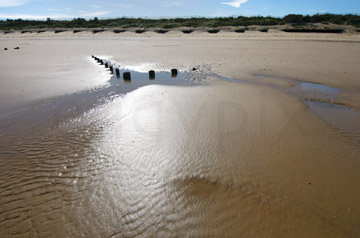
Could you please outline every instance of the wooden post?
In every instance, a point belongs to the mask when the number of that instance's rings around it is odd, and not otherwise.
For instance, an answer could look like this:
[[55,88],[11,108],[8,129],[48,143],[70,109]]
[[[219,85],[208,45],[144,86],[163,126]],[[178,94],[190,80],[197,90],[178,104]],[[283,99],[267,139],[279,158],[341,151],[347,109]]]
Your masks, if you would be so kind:
[[123,75],[123,79],[126,80],[131,80],[131,76],[130,72],[124,72]]
[[117,68],[115,69],[116,75],[119,79],[120,77],[120,72],[119,68]]
[[149,73],[149,78],[150,80],[154,80],[155,78],[155,71],[154,70],[150,70]]
[[177,69],[171,69],[171,75],[172,77],[176,77],[178,72]]
[[112,64],[109,68],[111,73],[112,75],[113,73],[113,68]]
[[105,68],[108,68],[109,66],[107,61],[105,64]]

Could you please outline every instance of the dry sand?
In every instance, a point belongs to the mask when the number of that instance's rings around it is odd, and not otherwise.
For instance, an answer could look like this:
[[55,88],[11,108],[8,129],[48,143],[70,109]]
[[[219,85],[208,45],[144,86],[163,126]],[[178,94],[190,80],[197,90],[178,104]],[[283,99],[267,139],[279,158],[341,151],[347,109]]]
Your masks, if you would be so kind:
[[[360,34],[292,34],[276,32],[239,34],[227,32],[211,35],[199,32],[187,36],[175,31],[162,35],[150,32],[140,35],[103,33],[97,34],[77,33],[6,34],[0,40],[0,48],[9,47],[8,51],[0,50],[0,130],[0,233],[4,237],[36,237],[40,236],[63,237],[166,237],[181,236],[204,237],[360,237],[360,138],[358,134],[350,135],[329,124],[313,112],[302,99],[312,96],[287,93],[299,81],[314,82],[341,89],[341,92],[329,98],[315,96],[311,99],[316,102],[324,100],[358,110],[360,106]],[[106,102],[93,105],[86,101],[68,99],[63,95],[94,88],[109,87],[109,74],[91,60],[91,54],[110,59],[124,66],[136,66],[145,70],[178,68],[185,71],[197,67],[206,73],[205,85],[190,87],[154,85],[143,87],[119,97],[104,96]],[[218,74],[240,81],[227,81],[219,79]],[[353,132],[359,128],[360,118],[356,119]],[[21,50],[13,50],[18,45]]]

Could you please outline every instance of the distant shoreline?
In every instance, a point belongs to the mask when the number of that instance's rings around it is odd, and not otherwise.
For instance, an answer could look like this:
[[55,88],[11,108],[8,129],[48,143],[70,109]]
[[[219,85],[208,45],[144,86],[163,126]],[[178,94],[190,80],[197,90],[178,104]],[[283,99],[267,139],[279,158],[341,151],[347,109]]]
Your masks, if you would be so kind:
[[49,18],[42,20],[10,19],[0,20],[0,30],[7,31],[37,29],[35,30],[52,29],[56,30],[59,29],[91,29],[95,30],[112,29],[130,29],[134,28],[141,29],[146,29],[155,28],[164,31],[173,29],[186,28],[196,29],[199,28],[218,28],[229,27],[244,28],[253,26],[270,27],[311,28],[315,28],[322,24],[324,29],[341,28],[341,29],[351,27],[360,29],[360,16],[352,14],[341,15],[328,13],[328,14],[303,15],[295,14],[290,14],[283,17],[259,16],[245,17],[247,16],[219,17],[212,18],[202,17],[180,18],[163,18],[159,19],[143,18],[133,18],[127,17],[108,19],[99,19],[96,17],[92,19],[77,18],[65,20],[56,20]]
[[247,32],[256,32],[256,31],[264,33],[273,32],[298,33],[319,33],[338,34],[345,33],[356,34],[360,33],[360,28],[347,25],[323,24],[319,23],[317,24],[310,24],[295,26],[290,24],[273,26],[274,25],[261,25],[241,26],[237,27],[233,26],[211,27],[179,27],[168,29],[153,27],[146,28],[136,27],[129,28],[113,27],[91,28],[32,28],[24,29],[4,30],[0,30],[0,34],[6,35],[9,34],[23,34],[25,35],[31,33],[40,35],[43,33],[53,33],[57,34],[66,32],[75,34],[82,33],[90,33],[94,34],[105,33],[113,33],[120,36],[123,33],[133,33],[140,34],[148,32],[153,32],[161,35],[165,35],[170,32],[181,32],[185,34],[191,34],[197,32],[207,32],[210,34],[216,34],[220,32],[233,32],[241,34]]

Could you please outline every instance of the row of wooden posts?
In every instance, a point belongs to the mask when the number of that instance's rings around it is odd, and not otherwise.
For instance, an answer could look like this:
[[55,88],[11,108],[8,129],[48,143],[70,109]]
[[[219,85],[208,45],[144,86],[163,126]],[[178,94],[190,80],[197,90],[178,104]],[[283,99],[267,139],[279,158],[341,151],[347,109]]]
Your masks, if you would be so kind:
[[[97,57],[93,55],[92,54],[92,58],[96,60],[100,64],[105,66],[105,68],[109,68],[112,75],[114,72],[114,66],[115,68],[115,73],[118,78],[120,78],[120,69],[111,63],[110,61],[106,61]],[[126,80],[131,80],[131,73],[129,72],[123,72],[123,79]],[[150,80],[154,80],[155,78],[155,71],[153,70],[151,70],[147,73],[149,73],[149,78]],[[172,77],[176,77],[178,73],[178,70],[176,69],[171,69],[171,73]]]

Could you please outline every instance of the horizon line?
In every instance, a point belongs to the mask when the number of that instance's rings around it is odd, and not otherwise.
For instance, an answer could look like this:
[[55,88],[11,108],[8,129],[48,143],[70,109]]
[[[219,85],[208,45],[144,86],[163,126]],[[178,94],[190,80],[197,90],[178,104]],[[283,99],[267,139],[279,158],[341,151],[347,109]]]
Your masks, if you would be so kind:
[[199,15],[187,16],[156,16],[158,17],[144,16],[139,17],[133,16],[128,16],[106,17],[90,17],[72,16],[61,18],[60,16],[59,18],[48,16],[38,16],[38,18],[20,18],[16,17],[12,18],[6,17],[0,17],[0,21],[7,20],[17,20],[22,19],[20,20],[35,21],[45,21],[49,18],[52,20],[70,20],[79,19],[92,20],[96,18],[99,20],[108,20],[125,18],[132,19],[147,19],[151,20],[172,19],[180,19],[203,18],[213,19],[220,18],[225,18],[248,17],[246,18],[256,17],[283,18],[289,15],[315,16],[316,15],[349,15],[360,16],[360,13],[342,13],[342,14],[327,12],[319,12],[312,14],[290,13],[282,16],[264,15],[240,15],[218,16],[203,16]]

